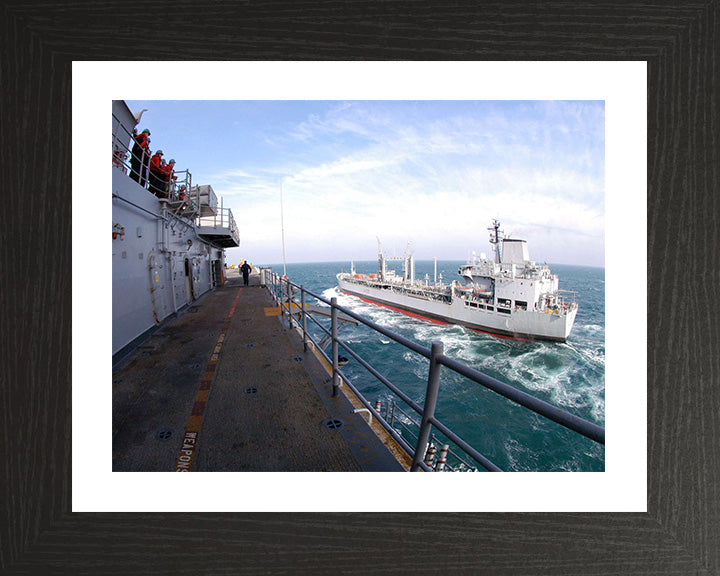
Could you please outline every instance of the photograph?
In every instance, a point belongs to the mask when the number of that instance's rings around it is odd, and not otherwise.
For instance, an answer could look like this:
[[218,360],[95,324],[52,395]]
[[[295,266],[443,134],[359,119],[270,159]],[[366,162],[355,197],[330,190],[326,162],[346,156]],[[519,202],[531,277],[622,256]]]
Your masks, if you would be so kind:
[[605,462],[605,102],[594,100],[116,100],[112,102],[112,221],[113,471],[324,472],[328,471],[529,472],[603,472]]

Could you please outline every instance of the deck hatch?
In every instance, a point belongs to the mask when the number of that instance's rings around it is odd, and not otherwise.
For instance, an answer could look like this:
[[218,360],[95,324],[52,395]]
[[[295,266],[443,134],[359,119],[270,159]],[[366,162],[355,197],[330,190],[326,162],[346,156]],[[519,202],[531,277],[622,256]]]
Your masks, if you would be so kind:
[[328,429],[333,430],[339,429],[343,425],[342,421],[339,420],[335,418],[329,418],[331,419],[324,420],[322,423],[323,426]]

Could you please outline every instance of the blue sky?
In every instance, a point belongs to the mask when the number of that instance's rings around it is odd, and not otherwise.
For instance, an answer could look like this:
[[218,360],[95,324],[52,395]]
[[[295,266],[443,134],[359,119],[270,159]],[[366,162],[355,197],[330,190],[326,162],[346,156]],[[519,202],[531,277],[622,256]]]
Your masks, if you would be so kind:
[[402,253],[409,240],[416,258],[465,260],[472,251],[489,253],[487,228],[492,218],[501,219],[503,229],[513,237],[528,239],[531,259],[541,262],[604,266],[605,190],[605,109],[603,101],[173,101],[127,101],[133,112],[148,108],[138,127],[152,130],[151,149],[163,149],[166,158],[176,158],[178,169],[190,169],[195,184],[209,184],[232,210],[240,228],[241,247],[227,251],[230,264],[245,258],[256,264],[276,264],[282,261],[280,210],[280,192],[282,184],[287,262],[370,260],[376,257],[378,236],[387,250]]

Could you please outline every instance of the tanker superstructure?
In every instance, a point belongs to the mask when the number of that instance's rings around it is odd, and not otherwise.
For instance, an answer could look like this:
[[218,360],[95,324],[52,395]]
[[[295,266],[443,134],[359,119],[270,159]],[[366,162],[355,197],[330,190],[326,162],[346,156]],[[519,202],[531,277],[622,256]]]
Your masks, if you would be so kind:
[[163,194],[153,193],[142,177],[138,177],[132,163],[133,133],[142,112],[136,117],[123,100],[113,101],[112,120],[112,314],[113,356],[150,332],[167,318],[190,306],[195,300],[224,282],[225,248],[239,246],[239,233],[231,211],[223,206],[210,185],[193,185],[190,170],[175,170],[176,179],[170,180]]
[[[529,259],[527,241],[503,237],[498,220],[493,220],[490,239],[495,255],[494,259],[476,258],[460,267],[458,273],[463,279],[446,284],[442,281],[416,280],[413,256],[407,253],[403,259],[403,275],[387,269],[386,259],[379,245],[378,274],[356,274],[353,266],[350,273],[339,273],[337,277],[340,290],[368,301],[432,320],[465,326],[472,329],[503,336],[564,342],[570,334],[578,309],[574,294],[560,290],[558,276],[552,274],[547,265],[539,265]],[[571,294],[573,299],[566,299],[564,294]]]

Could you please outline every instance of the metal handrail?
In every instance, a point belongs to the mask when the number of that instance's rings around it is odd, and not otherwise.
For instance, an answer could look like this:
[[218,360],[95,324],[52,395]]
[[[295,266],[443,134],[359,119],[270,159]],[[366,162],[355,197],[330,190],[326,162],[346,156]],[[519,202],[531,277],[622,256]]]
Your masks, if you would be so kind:
[[[395,414],[399,413],[403,416],[414,426],[419,428],[420,424],[414,421],[412,417],[399,407],[395,401],[391,399],[386,405],[386,409],[385,418],[391,426],[394,426],[395,420]],[[459,462],[459,467],[469,470],[474,470],[476,469],[451,449],[447,453],[453,456],[453,458]],[[417,435],[410,426],[404,423],[402,419],[398,419],[397,424],[417,441]],[[430,439],[431,444],[438,441],[438,439],[433,432]],[[449,470],[454,470],[454,467],[448,462],[446,466]],[[432,466],[432,463],[428,462],[426,457],[426,463]]]
[[[440,372],[442,365],[522,406],[600,444],[605,442],[605,428],[574,415],[481,372],[443,354],[443,344],[435,341],[429,349],[387,329],[338,304],[335,298],[327,299],[266,269],[261,269],[263,284],[267,285],[283,314],[287,311],[291,327],[295,325],[302,334],[305,347],[309,339],[332,366],[333,384],[333,395],[337,395],[337,389],[344,381],[390,434],[402,438],[397,432],[361,394],[338,367],[338,350],[340,346],[371,374],[421,416],[420,430],[416,447],[412,450],[404,439],[398,441],[413,459],[411,470],[433,470],[423,461],[430,441],[433,426],[487,470],[500,471],[498,467],[435,417],[434,411],[439,389]],[[337,337],[338,313],[342,313],[430,360],[430,366],[424,407],[422,408]],[[306,294],[329,306],[331,310],[331,329],[327,330],[304,307]],[[308,316],[327,334],[331,335],[332,349],[330,357],[323,351],[307,331],[306,320]],[[291,309],[298,291],[302,302],[300,309],[301,319],[295,319]]]
[[[117,117],[113,114],[115,129],[112,136],[112,159],[113,165],[129,177],[133,176],[132,159],[136,159],[140,164],[140,176],[144,174],[145,178],[139,178],[136,182],[144,188],[149,188],[149,162],[152,154],[143,151],[141,156],[133,155],[132,150],[134,146],[134,134],[129,131]],[[176,179],[170,178],[167,188],[168,199],[172,202],[180,200],[181,188],[185,188],[187,199],[192,185],[192,178],[189,170],[174,170],[174,175],[179,177]]]
[[231,236],[237,240],[239,237],[239,230],[231,209],[220,206],[216,214],[209,216],[197,216],[196,220],[196,224],[200,227],[220,228],[229,230]]
[[604,444],[605,436],[604,428],[569,413],[557,407],[487,375],[475,369],[465,365],[452,358],[443,355],[438,360],[441,364],[495,392],[567,428],[583,435],[598,443]]
[[[141,156],[133,155],[134,140],[133,135],[113,113],[112,152],[112,164],[144,188],[149,189],[149,162],[151,155],[143,151]],[[188,169],[172,171],[176,178],[170,178],[166,189],[167,198],[170,203],[170,208],[174,216],[181,216],[190,220],[194,219],[199,214],[201,206],[199,187],[194,187],[192,181],[192,175]],[[220,208],[220,226],[228,228],[234,239],[239,240],[239,229],[230,208]],[[140,170],[138,180],[133,179],[132,158],[140,162]],[[201,226],[208,225],[205,221],[201,223],[202,218],[197,217],[196,224]],[[213,219],[213,226],[217,228],[217,217],[206,217]]]
[[[408,454],[413,454],[413,449],[407,442],[380,413],[360,392],[342,372],[343,371],[337,370],[339,380],[343,382],[353,391],[360,401],[385,429],[398,443]],[[304,344],[307,350],[307,339],[313,344],[315,350],[318,351],[329,364],[332,364],[332,358],[325,352],[323,348],[311,334],[306,331],[304,333]],[[295,323],[300,327],[299,321],[295,320],[291,312],[290,302],[283,302],[277,291],[271,290],[273,297],[279,302],[281,310],[288,309],[289,321],[291,326]],[[309,317],[326,335],[331,333],[321,324],[310,313],[304,316]],[[279,286],[281,281],[278,275],[273,275],[275,286]],[[426,471],[432,471],[428,466],[424,465],[421,467]]]

